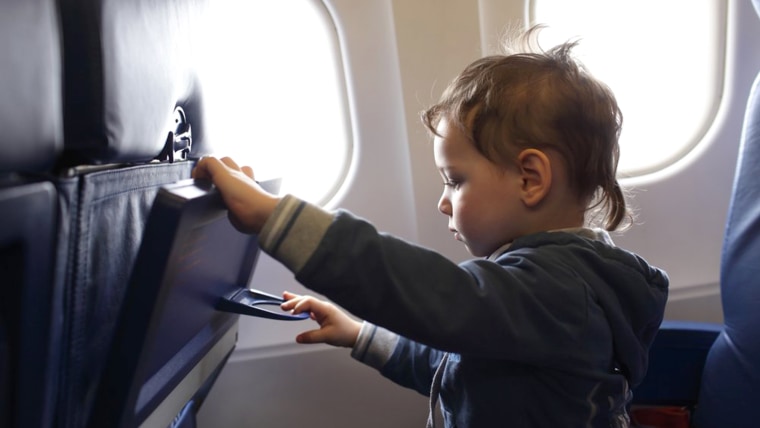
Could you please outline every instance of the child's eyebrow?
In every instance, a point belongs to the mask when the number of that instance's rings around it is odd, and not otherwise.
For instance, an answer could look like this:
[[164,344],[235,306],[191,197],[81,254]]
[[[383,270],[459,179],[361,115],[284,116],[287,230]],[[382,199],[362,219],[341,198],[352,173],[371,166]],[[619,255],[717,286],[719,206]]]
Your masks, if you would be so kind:
[[456,176],[456,177],[461,176],[460,170],[454,166],[452,166],[448,165],[443,167],[438,168],[440,174],[444,176],[445,178],[449,179]]

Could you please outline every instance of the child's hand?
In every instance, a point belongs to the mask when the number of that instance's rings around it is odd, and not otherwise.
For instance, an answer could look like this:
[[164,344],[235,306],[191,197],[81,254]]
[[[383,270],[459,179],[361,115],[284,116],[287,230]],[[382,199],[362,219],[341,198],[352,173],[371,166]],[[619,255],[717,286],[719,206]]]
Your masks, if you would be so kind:
[[311,317],[320,325],[320,329],[303,332],[296,337],[297,343],[326,343],[334,346],[353,347],[361,329],[361,323],[351,318],[336,306],[328,302],[317,299],[311,296],[302,296],[284,291],[283,296],[286,301],[280,305],[282,309],[288,311],[292,310],[294,314],[305,312],[309,312]]
[[220,159],[212,157],[204,157],[198,163],[192,172],[192,177],[198,179],[210,179],[220,192],[229,212],[229,218],[234,227],[245,233],[258,233],[261,229],[279,201],[279,198],[264,191],[254,180],[253,170],[249,166],[239,167],[232,159],[227,157]]

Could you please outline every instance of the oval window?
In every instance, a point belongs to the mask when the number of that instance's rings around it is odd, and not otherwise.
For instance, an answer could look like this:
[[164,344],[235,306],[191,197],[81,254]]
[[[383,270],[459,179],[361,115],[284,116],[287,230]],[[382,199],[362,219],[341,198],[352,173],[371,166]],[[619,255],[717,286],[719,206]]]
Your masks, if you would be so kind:
[[724,76],[727,3],[723,0],[649,0],[627,1],[591,0],[532,0],[530,21],[547,24],[548,28],[541,35],[540,43],[545,47],[573,38],[580,38],[581,42],[575,52],[593,74],[610,86],[616,95],[623,114],[623,127],[620,140],[621,150],[619,173],[621,177],[640,176],[660,170],[678,161],[700,142],[716,117],[721,96]]
[[347,174],[352,148],[345,84],[337,34],[334,24],[323,3],[315,0],[280,1],[245,0],[221,0],[210,2],[207,18],[210,24],[202,37],[203,60],[199,67],[202,76],[207,134],[216,155],[230,155],[238,161],[254,168],[257,179],[283,178],[281,193],[291,193],[311,202],[324,204],[335,195]]

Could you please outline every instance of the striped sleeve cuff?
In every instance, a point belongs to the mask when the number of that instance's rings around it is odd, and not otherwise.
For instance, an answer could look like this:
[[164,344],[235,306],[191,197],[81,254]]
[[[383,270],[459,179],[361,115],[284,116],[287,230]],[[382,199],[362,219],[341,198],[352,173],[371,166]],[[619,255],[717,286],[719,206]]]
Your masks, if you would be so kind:
[[272,214],[264,225],[259,235],[259,243],[262,249],[297,274],[315,251],[333,220],[333,215],[314,205],[310,204],[291,195],[285,195],[278,204]]
[[365,321],[362,325],[359,335],[351,353],[353,358],[380,371],[390,358],[399,340],[399,335]]

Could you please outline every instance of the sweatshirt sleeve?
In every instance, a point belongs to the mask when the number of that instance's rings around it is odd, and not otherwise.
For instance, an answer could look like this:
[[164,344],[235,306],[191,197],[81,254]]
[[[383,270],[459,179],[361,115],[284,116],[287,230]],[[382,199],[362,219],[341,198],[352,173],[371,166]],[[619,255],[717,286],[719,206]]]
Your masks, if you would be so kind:
[[385,377],[399,385],[415,390],[424,395],[429,395],[430,386],[435,372],[443,357],[443,352],[412,341],[383,328],[364,321],[358,338],[351,354],[353,358],[377,370]]
[[263,227],[259,235],[259,243],[262,249],[282,263],[294,273],[299,272],[317,248],[333,220],[333,215],[315,206],[290,195],[285,195]]
[[380,371],[390,358],[399,340],[398,335],[385,329],[364,321],[355,345],[352,350],[351,355],[353,358],[365,364]]

